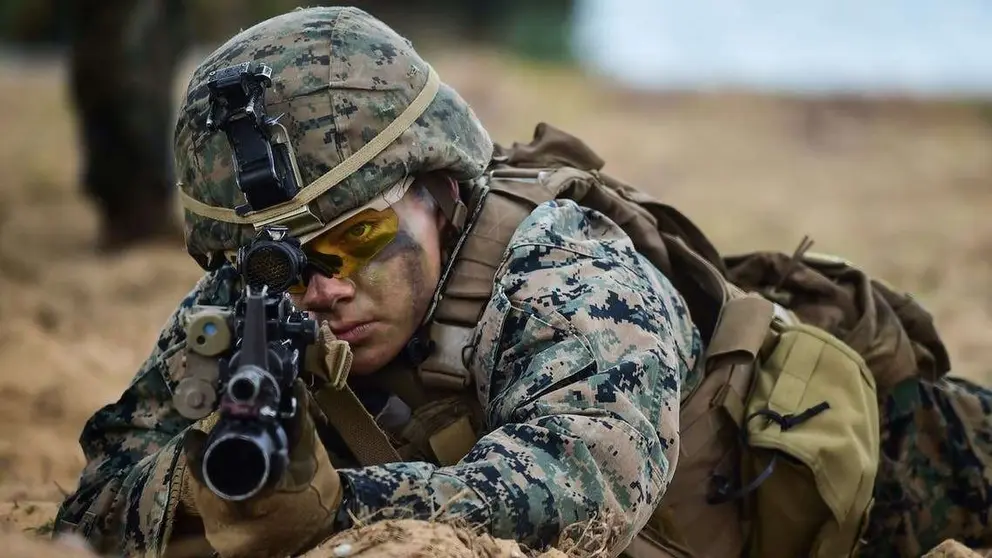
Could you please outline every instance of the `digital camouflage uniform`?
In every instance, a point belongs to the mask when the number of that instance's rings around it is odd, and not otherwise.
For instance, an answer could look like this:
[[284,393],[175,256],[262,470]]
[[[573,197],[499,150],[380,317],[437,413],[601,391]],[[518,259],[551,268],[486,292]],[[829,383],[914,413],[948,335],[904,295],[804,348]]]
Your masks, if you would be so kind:
[[[630,530],[645,522],[671,475],[666,455],[676,437],[671,416],[677,413],[679,392],[700,352],[698,335],[687,317],[684,304],[669,282],[633,250],[629,240],[611,223],[572,204],[541,206],[519,230],[480,326],[471,369],[485,394],[483,402],[492,429],[458,465],[444,468],[421,462],[339,470],[353,490],[352,513],[362,518],[389,507],[428,520],[452,497],[469,488],[440,517],[459,517],[487,526],[494,535],[532,543],[551,541],[563,526],[609,509],[623,515]],[[118,402],[100,410],[86,426],[81,440],[87,461],[79,491],[65,503],[60,519],[77,523],[103,492],[116,495],[111,505],[101,511],[90,537],[101,549],[124,548],[127,554],[159,549],[171,470],[181,450],[180,437],[190,422],[178,415],[171,402],[173,375],[180,364],[185,334],[178,324],[192,304],[229,304],[232,300],[233,269],[227,267],[205,277],[180,305],[144,366]]]
[[922,379],[909,379],[896,386],[881,402],[881,461],[875,488],[875,501],[865,538],[867,544],[861,556],[919,556],[950,537],[974,548],[992,548],[992,390],[962,378],[945,377],[935,382]]
[[[630,238],[602,215],[565,200],[542,204],[517,228],[495,277],[492,294],[474,334],[469,366],[487,423],[481,439],[462,461],[449,467],[420,461],[357,468],[336,460],[354,517],[365,517],[392,509],[404,516],[466,519],[497,535],[538,547],[554,541],[564,526],[613,511],[625,528],[618,551],[646,521],[665,493],[678,440],[678,404],[698,381],[697,367],[703,347],[683,301],[667,278],[635,251]],[[212,69],[250,59],[270,64],[276,77],[268,102],[270,115],[285,112],[305,183],[316,180],[382,130],[424,85],[428,68],[408,45],[357,9],[324,8],[292,12],[244,32],[211,55],[194,76],[177,130],[177,154],[185,194],[207,204],[229,208],[243,201],[231,178],[229,150],[221,134],[207,135],[201,120],[206,101],[203,76]],[[87,423],[79,440],[87,460],[78,488],[61,506],[56,529],[77,526],[102,553],[157,555],[177,499],[170,477],[180,457],[183,433],[191,424],[174,409],[171,397],[184,362],[183,316],[195,305],[231,305],[238,291],[234,271],[226,264],[207,273],[171,316],[149,357],[118,401],[99,410]],[[986,463],[992,451],[988,414],[992,393],[967,382],[911,380],[901,385],[883,405],[883,462],[869,534],[871,556],[913,556],[951,536],[973,544],[992,543],[988,520],[990,477]],[[458,94],[443,85],[429,108],[393,146],[317,200],[318,211],[327,219],[368,202],[377,191],[411,173],[445,169],[462,181],[480,175],[493,146]],[[253,236],[250,226],[235,227],[187,215],[187,245],[202,266],[212,267],[207,253],[243,244]],[[374,416],[379,409],[370,394],[358,393]],[[330,452],[336,453],[335,440],[326,440]]]

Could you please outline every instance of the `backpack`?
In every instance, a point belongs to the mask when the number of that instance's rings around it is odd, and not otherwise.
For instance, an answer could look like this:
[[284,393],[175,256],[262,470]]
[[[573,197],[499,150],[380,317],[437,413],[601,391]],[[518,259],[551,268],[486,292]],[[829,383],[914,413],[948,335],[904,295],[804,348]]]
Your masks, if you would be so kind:
[[[696,556],[853,556],[867,522],[879,459],[880,425],[878,398],[899,381],[918,375],[936,379],[951,368],[946,351],[927,312],[911,298],[840,259],[811,253],[805,243],[793,255],[765,251],[723,258],[698,227],[678,210],[602,171],[604,161],[579,139],[542,122],[530,143],[496,147],[494,159],[483,180],[488,191],[486,202],[500,218],[469,233],[465,246],[471,256],[456,264],[436,314],[437,337],[453,324],[471,323],[481,312],[491,285],[490,261],[499,261],[501,242],[535,206],[552,199],[569,199],[606,215],[629,235],[638,251],[668,277],[683,296],[706,346],[703,380],[683,398],[679,419],[681,438],[670,487],[648,523],[624,551],[629,557]],[[429,360],[420,368],[421,377],[459,378],[453,367]]]

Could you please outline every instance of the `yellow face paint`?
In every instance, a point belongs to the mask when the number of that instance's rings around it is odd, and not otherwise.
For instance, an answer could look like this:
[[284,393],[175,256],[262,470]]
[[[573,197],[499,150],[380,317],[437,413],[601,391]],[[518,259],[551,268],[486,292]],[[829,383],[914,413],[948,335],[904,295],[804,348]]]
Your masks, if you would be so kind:
[[[381,210],[369,208],[363,210],[304,244],[303,250],[307,257],[309,265],[324,275],[343,278],[352,275],[366,265],[390,243],[395,239],[398,231],[398,217],[394,210],[388,207]],[[307,287],[301,283],[289,289],[292,294],[302,294]]]

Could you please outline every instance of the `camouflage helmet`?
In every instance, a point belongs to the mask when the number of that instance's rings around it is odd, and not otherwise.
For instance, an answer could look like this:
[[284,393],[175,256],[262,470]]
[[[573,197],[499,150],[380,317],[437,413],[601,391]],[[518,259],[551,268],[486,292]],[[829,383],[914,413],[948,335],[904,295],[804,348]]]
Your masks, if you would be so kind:
[[[184,205],[186,250],[207,270],[223,262],[223,257],[249,242],[262,224],[290,224],[294,235],[314,230],[370,202],[406,178],[441,170],[460,182],[482,175],[492,156],[493,142],[467,103],[453,89],[441,82],[433,68],[415,52],[411,42],[366,12],[352,7],[303,8],[268,19],[234,36],[206,58],[194,72],[179,110],[174,139],[180,201]],[[260,210],[235,211],[247,201],[236,181],[232,148],[224,132],[208,129],[207,118],[211,110],[208,85],[214,72],[243,63],[262,64],[271,69],[271,86],[266,88],[264,107],[294,155],[301,190],[290,200]]]

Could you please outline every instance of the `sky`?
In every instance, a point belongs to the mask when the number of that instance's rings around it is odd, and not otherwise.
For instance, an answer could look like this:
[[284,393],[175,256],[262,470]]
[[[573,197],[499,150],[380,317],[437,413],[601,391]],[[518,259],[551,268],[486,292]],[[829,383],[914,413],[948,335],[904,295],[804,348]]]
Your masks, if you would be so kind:
[[847,91],[947,95],[992,96],[992,0],[578,0],[573,47],[589,68],[639,88],[705,88],[724,87],[801,92]]

